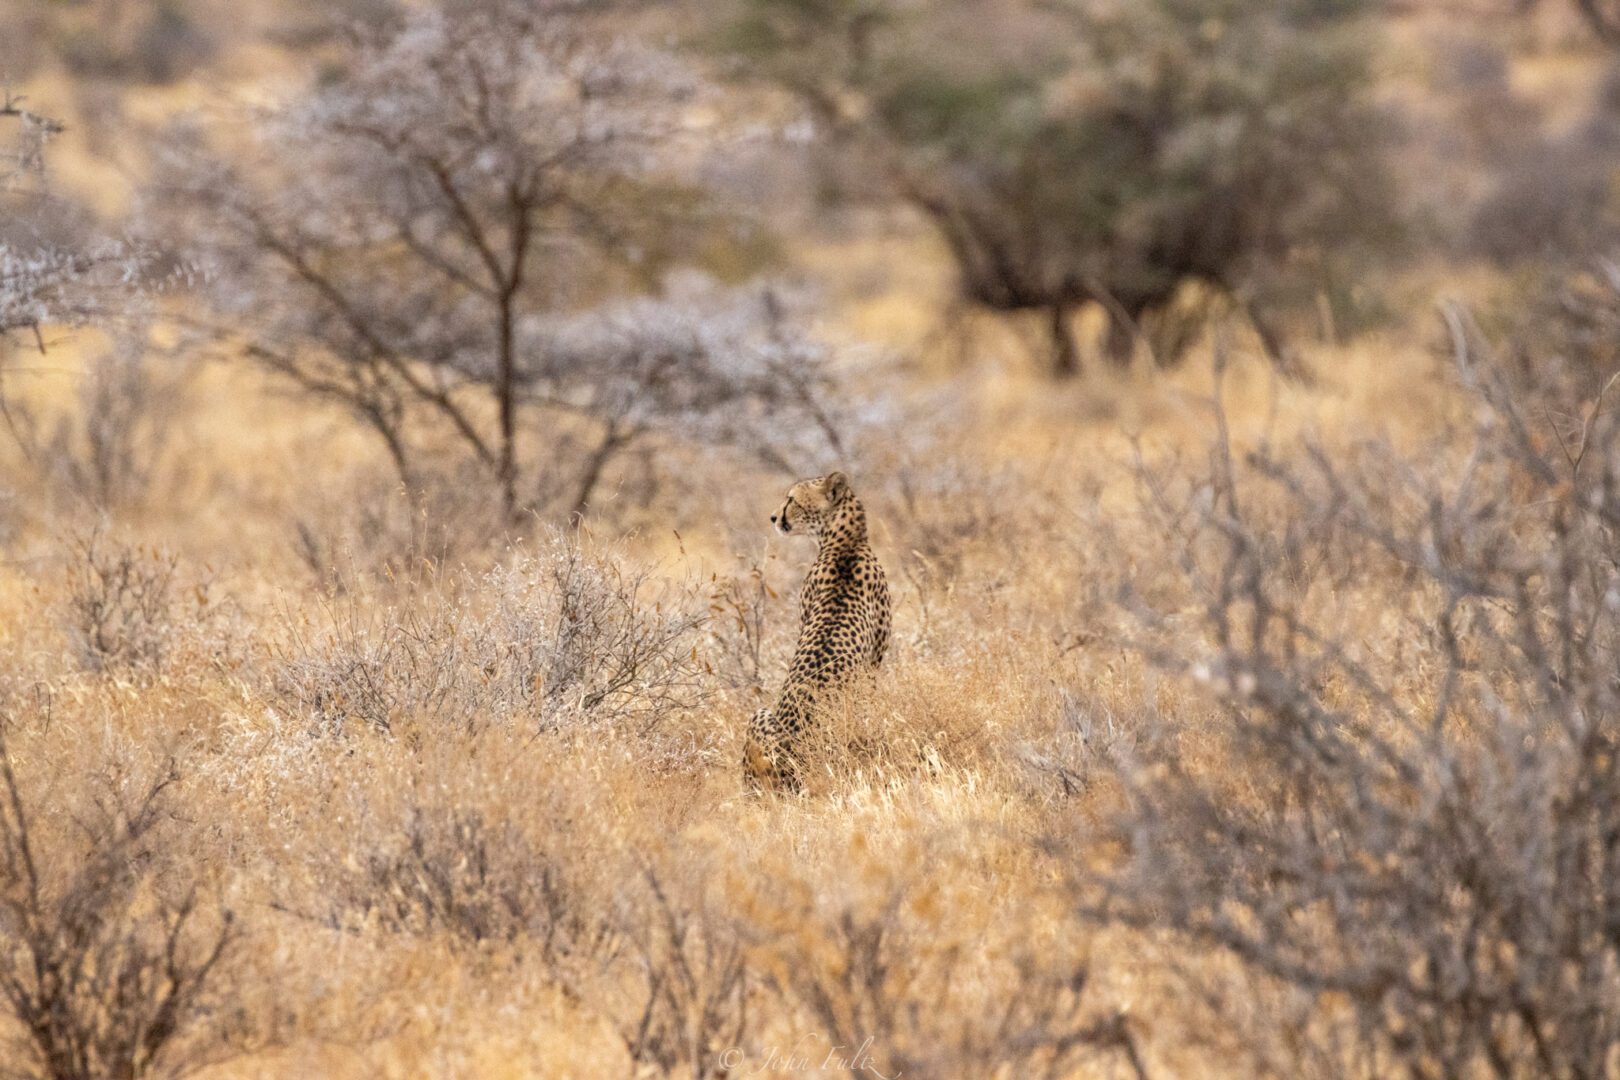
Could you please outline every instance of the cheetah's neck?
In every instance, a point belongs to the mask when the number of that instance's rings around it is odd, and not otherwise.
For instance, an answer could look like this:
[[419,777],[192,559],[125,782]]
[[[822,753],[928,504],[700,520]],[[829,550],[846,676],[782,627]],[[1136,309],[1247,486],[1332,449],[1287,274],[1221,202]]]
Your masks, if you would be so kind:
[[868,541],[867,522],[864,508],[857,497],[851,495],[839,505],[822,527],[818,539],[818,558],[824,559],[865,545]]

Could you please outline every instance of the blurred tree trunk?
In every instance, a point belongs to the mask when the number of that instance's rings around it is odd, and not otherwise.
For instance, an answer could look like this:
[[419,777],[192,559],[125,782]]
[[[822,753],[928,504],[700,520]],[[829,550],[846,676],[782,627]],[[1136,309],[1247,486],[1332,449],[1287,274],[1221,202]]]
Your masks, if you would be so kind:
[[1116,305],[1109,305],[1107,325],[1104,336],[1104,351],[1111,365],[1118,369],[1124,369],[1130,367],[1137,335],[1136,323],[1124,312],[1116,309]]
[[590,505],[591,498],[609,461],[635,439],[636,430],[623,428],[616,420],[609,423],[601,441],[594,450],[585,464],[570,511],[569,520],[577,525],[582,520]]
[[1302,382],[1310,382],[1310,374],[1287,338],[1258,303],[1250,297],[1241,301],[1244,312],[1260,340],[1263,349],[1274,370],[1287,379]]
[[1133,358],[1136,344],[1142,336],[1143,320],[1149,312],[1168,304],[1169,297],[1133,296],[1123,299],[1101,282],[1088,282],[1087,289],[1093,298],[1102,306],[1107,317],[1107,323],[1103,338],[1103,349],[1111,365],[1118,369],[1128,368]]
[[1056,379],[1068,379],[1078,376],[1082,371],[1082,362],[1072,326],[1073,306],[1058,301],[1049,308],[1049,329],[1051,349],[1050,360],[1050,374]]

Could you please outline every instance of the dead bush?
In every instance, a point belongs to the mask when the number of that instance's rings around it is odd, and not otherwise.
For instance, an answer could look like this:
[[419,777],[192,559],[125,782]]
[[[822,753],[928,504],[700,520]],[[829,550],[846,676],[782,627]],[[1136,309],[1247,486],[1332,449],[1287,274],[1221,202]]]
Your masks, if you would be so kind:
[[1087,1067],[1116,1064],[1139,1079],[1145,1075],[1135,1036],[1121,1014],[1095,999],[1089,967],[1077,942],[1030,937],[1021,900],[977,894],[950,870],[964,854],[923,840],[882,856],[863,844],[852,847],[836,881],[806,880],[805,871],[787,869],[750,904],[749,940],[767,987],[825,1043],[805,1042],[815,1065],[846,1070],[852,1075],[1065,1077]]
[[1135,756],[1138,737],[1137,725],[1118,716],[1104,704],[1084,700],[1065,688],[1061,693],[1053,729],[1043,740],[1023,742],[1017,749],[1018,757],[1039,789],[1054,795],[1069,797],[1086,793],[1099,779],[1110,778],[1121,767],[1129,767]]
[[145,326],[119,331],[111,348],[90,363],[79,382],[76,411],[58,421],[40,450],[39,459],[50,480],[102,511],[140,503],[151,492],[162,456],[173,431],[185,381],[184,372],[156,367],[147,347]]
[[740,1051],[749,1032],[748,1009],[752,979],[745,946],[734,923],[700,898],[694,901],[675,894],[654,868],[645,867],[640,889],[620,900],[619,928],[630,943],[628,958],[635,971],[632,1006],[620,1019],[617,1027],[632,1060],[667,1076],[686,1075],[698,1080],[727,1077],[734,1066],[726,1053]]
[[655,585],[648,570],[631,568],[613,557],[588,553],[575,541],[554,535],[540,553],[521,556],[484,574],[462,574],[415,604],[368,606],[352,596],[330,604],[328,626],[313,638],[296,629],[293,644],[282,653],[275,675],[277,697],[295,711],[338,731],[354,720],[388,732],[401,717],[470,729],[485,725],[523,722],[540,731],[580,725],[613,725],[647,735],[674,712],[695,705],[704,694],[696,658],[696,632],[705,619],[697,604],[678,587]]
[[[1538,397],[1561,398],[1560,405],[1592,399],[1620,367],[1620,264],[1611,254],[1572,265],[1564,265],[1530,276],[1526,290],[1488,322],[1507,342],[1505,353],[1511,365],[1507,373],[1519,384],[1539,384]],[[1567,434],[1577,418],[1567,420],[1561,433]],[[1548,395],[1548,382],[1559,383],[1556,393]]]
[[53,792],[47,807],[35,777],[23,782],[13,755],[0,736],[0,924],[7,944],[0,952],[0,1005],[9,1024],[6,1076],[74,1080],[182,1075],[232,1054],[242,1033],[232,1027],[222,983],[239,941],[231,911],[208,899],[200,883],[174,871],[171,790],[178,779],[172,768],[144,781],[93,783],[65,803]]
[[786,668],[793,646],[792,630],[797,618],[797,597],[787,584],[781,560],[772,558],[749,559],[733,573],[712,575],[708,583],[709,647],[705,652],[705,667],[731,689],[744,691],[757,698],[764,695],[775,673]]
[[582,947],[592,930],[571,893],[562,866],[511,825],[489,822],[483,812],[415,804],[371,846],[356,851],[326,884],[327,908],[321,920],[338,927],[357,919],[370,920],[388,932],[422,934],[445,932],[469,946],[490,942],[520,944],[547,965]]
[[[1307,999],[1311,1009],[1288,1023],[1208,983],[1202,996],[1229,1022],[1245,1016],[1258,1072],[1292,1076],[1327,1059],[1335,1076],[1607,1077],[1620,1053],[1620,830],[1620,753],[1616,753],[1620,707],[1620,565],[1613,552],[1620,511],[1620,422],[1605,389],[1582,401],[1555,379],[1534,390],[1451,316],[1460,375],[1482,418],[1466,454],[1363,453],[1352,471],[1332,449],[1308,446],[1299,460],[1262,450],[1238,462],[1223,442],[1185,544],[1188,597],[1203,617],[1197,634],[1169,608],[1135,605],[1144,653],[1201,688],[1212,709],[1213,758],[1174,740],[1127,776],[1132,801],[1121,836],[1130,851],[1117,871],[1087,879],[1103,898],[1081,901],[1088,911],[1232,958],[1263,981]],[[1376,618],[1352,622],[1338,598],[1349,589]],[[1334,580],[1335,552],[1356,551],[1350,581]]]
[[178,629],[177,557],[162,549],[139,545],[113,536],[101,525],[68,537],[65,546],[67,589],[65,616],[68,634],[81,663],[92,670],[160,668],[174,646]]
[[406,587],[428,585],[442,578],[450,567],[487,564],[503,543],[523,533],[495,508],[485,478],[464,469],[431,470],[423,466],[409,490],[395,478],[366,471],[328,487],[317,487],[306,494],[293,523],[295,553],[320,587],[336,594],[361,585],[398,584]]

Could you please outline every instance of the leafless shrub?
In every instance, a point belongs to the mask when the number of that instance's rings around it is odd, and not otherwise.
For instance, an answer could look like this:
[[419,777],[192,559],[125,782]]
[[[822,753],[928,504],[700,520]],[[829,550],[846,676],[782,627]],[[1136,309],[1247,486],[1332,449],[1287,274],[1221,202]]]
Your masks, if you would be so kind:
[[642,594],[648,577],[645,570],[627,570],[615,564],[589,561],[577,546],[569,546],[551,567],[551,584],[556,603],[556,633],[544,684],[547,701],[554,709],[610,719],[640,716],[643,723],[654,723],[670,709],[689,704],[697,690],[692,673],[693,657],[678,652],[705,616],[663,611],[661,602],[649,606]]
[[794,599],[773,571],[780,569],[768,561],[754,559],[732,574],[712,576],[708,584],[709,630],[710,643],[703,656],[706,669],[731,689],[761,694],[776,670],[786,664],[793,643],[790,632],[794,615]]
[[230,1055],[233,1035],[217,1016],[225,1003],[218,982],[238,943],[231,912],[207,901],[196,884],[174,887],[159,880],[158,869],[174,859],[166,833],[175,774],[171,770],[137,787],[134,799],[115,787],[99,791],[71,809],[72,824],[57,821],[24,793],[10,749],[0,740],[0,920],[7,942],[0,954],[0,1004],[12,1026],[3,1072],[10,1077],[56,1080],[182,1075]]
[[176,582],[179,563],[177,557],[160,549],[141,546],[113,537],[100,525],[69,537],[65,546],[67,586],[66,615],[68,633],[81,663],[92,669],[125,668],[155,669],[161,665],[173,647],[179,614]]
[[733,923],[700,901],[690,903],[673,894],[656,871],[647,868],[636,897],[624,900],[619,923],[630,944],[630,955],[636,971],[635,1007],[619,1025],[620,1034],[634,1063],[655,1067],[664,1076],[687,1075],[699,1080],[729,1076],[735,1064],[727,1059],[727,1051],[741,1047],[748,1030],[748,1005],[752,980],[745,944]]
[[[973,943],[929,940],[942,926],[928,915],[969,901],[902,873],[888,875],[869,892],[853,896],[840,892],[811,901],[802,896],[770,914],[760,932],[782,934],[781,948],[764,947],[761,963],[770,987],[807,1014],[827,1041],[828,1061],[856,1075],[867,1070],[886,1075],[1063,1077],[1098,1061],[1118,1062],[1139,1079],[1146,1076],[1133,1033],[1121,1015],[1095,1005],[1086,992],[1092,983],[1086,965],[1062,949],[1040,950],[983,937]],[[983,987],[969,972],[994,967],[994,1001],[977,998]]]
[[[722,289],[702,274],[671,275],[660,298],[625,301],[578,316],[533,320],[524,334],[527,350],[549,358],[537,375],[540,392],[553,394],[570,387],[616,430],[623,447],[645,436],[657,435],[707,446],[738,449],[787,474],[804,474],[819,454],[843,452],[843,416],[834,417],[835,385],[828,366],[829,348],[803,333],[790,315],[787,296],[778,288]],[[582,512],[602,463],[590,459],[572,510]]]
[[1066,690],[1062,693],[1055,731],[1051,738],[1038,745],[1031,743],[1019,748],[1019,760],[1033,775],[1065,797],[1083,794],[1100,774],[1131,766],[1138,733],[1107,710],[1093,706]]
[[[1465,457],[1441,453],[1422,463],[1387,451],[1365,453],[1354,471],[1321,446],[1295,464],[1262,449],[1240,465],[1221,442],[1206,495],[1182,516],[1183,568],[1203,621],[1201,638],[1148,611],[1147,655],[1207,688],[1225,745],[1218,767],[1169,750],[1130,775],[1129,858],[1120,873],[1105,875],[1096,913],[1206,946],[1313,1002],[1309,1021],[1251,1032],[1260,1066],[1291,1076],[1317,1051],[1333,1047],[1341,1076],[1610,1076],[1620,1047],[1620,941],[1613,913],[1620,908],[1620,754],[1616,754],[1620,583],[1613,538],[1620,519],[1620,429],[1608,384],[1583,401],[1566,384],[1525,382],[1479,342],[1460,312],[1448,311],[1461,376],[1480,407],[1481,423]],[[1381,624],[1347,625],[1344,590],[1380,597]],[[1349,580],[1334,575],[1351,551]]]
[[1542,397],[1585,398],[1595,396],[1620,365],[1620,265],[1612,254],[1570,263],[1560,264],[1529,276],[1524,293],[1513,296],[1487,317],[1487,326],[1505,340],[1504,353],[1514,379],[1520,383],[1557,384],[1557,394]]
[[76,493],[101,511],[137,503],[146,496],[154,481],[160,458],[171,436],[183,383],[179,372],[156,370],[145,343],[145,327],[118,333],[112,348],[89,364],[78,386],[78,411],[60,420],[40,453],[41,466],[63,489]]
[[580,948],[591,930],[569,888],[563,868],[513,826],[488,822],[480,812],[414,805],[378,845],[360,852],[323,882],[328,909],[324,921],[340,927],[352,919],[371,920],[389,932],[421,934],[444,931],[470,946],[486,942],[519,943],[546,964],[556,963],[561,955]]
[[355,603],[334,604],[329,629],[316,641],[301,640],[283,656],[276,676],[281,699],[297,711],[338,728],[354,719],[387,732],[400,717],[469,727],[525,721],[543,730],[578,724],[620,725],[647,734],[674,711],[694,704],[701,696],[695,657],[695,633],[706,617],[683,606],[684,598],[668,589],[657,595],[648,572],[584,552],[579,545],[556,537],[543,555],[519,558],[484,575],[468,575],[418,605],[363,610]]
[[407,489],[393,476],[365,470],[342,478],[330,488],[313,485],[303,494],[291,537],[296,555],[323,589],[340,594],[364,582],[427,585],[444,577],[453,566],[477,562],[511,539],[517,526],[503,518],[484,478],[467,469],[453,469],[444,473],[423,469],[416,474],[416,483]]

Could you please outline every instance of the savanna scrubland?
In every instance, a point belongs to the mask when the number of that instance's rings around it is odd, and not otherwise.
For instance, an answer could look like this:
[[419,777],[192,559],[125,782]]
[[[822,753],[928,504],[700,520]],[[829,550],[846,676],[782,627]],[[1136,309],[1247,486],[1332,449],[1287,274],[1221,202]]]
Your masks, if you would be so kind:
[[[21,1077],[278,1076],[1599,1077],[1620,1075],[1620,560],[1618,14],[1607,3],[1109,2],[738,0],[734,3],[254,3],[0,2],[0,462],[0,1071]],[[814,545],[769,528],[787,485],[837,467],[852,476],[894,591],[894,643],[879,676],[828,701],[806,755],[804,795],[748,795],[739,764],[744,723],[778,688],[798,631],[796,591]]]

